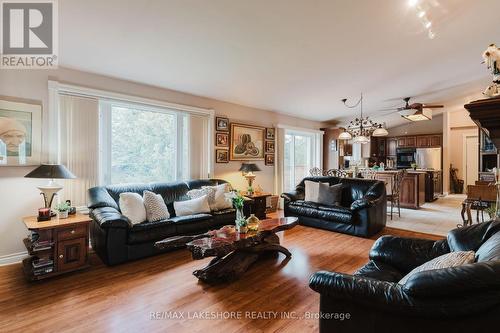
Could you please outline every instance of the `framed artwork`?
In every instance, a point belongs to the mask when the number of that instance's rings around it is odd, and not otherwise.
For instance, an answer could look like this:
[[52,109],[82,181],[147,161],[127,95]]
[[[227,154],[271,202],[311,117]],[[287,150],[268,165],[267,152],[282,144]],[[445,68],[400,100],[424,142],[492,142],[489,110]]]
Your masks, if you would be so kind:
[[216,149],[216,163],[228,163],[229,161],[229,151],[227,150],[220,149]]
[[216,147],[229,147],[229,133],[216,133]]
[[266,128],[266,140],[274,140],[275,138],[275,129],[273,128]]
[[265,151],[266,155],[268,153],[274,153],[275,151],[275,142],[273,141],[266,141],[265,144]]
[[41,156],[41,105],[7,101],[5,100],[0,100],[0,166],[20,166],[39,165]]
[[225,117],[216,117],[216,130],[219,131],[229,131],[229,119]]
[[266,154],[265,157],[265,165],[268,165],[273,166],[274,164],[275,159],[275,155],[273,154]]
[[231,123],[230,126],[231,130],[230,149],[230,160],[235,161],[262,160],[264,159],[264,146],[265,128],[263,127],[248,125]]

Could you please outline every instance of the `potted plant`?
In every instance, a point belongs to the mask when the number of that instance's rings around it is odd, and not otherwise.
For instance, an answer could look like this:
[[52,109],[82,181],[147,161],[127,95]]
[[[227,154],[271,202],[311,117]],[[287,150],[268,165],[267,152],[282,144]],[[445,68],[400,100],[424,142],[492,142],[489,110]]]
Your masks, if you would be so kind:
[[62,219],[68,218],[68,213],[71,207],[69,206],[67,202],[62,202],[64,203],[59,203],[55,208],[58,213],[58,217],[61,219]]
[[411,163],[411,167],[415,170],[417,169],[417,164],[415,163]]

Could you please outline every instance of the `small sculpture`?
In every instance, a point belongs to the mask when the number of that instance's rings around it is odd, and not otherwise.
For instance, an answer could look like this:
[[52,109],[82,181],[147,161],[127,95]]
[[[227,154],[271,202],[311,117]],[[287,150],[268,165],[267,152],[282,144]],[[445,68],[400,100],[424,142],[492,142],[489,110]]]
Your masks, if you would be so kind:
[[484,90],[483,95],[490,97],[495,97],[500,96],[500,49],[494,44],[490,44],[483,54],[483,59],[484,59],[483,63],[486,63],[487,67],[491,72],[493,76],[493,84],[489,86]]

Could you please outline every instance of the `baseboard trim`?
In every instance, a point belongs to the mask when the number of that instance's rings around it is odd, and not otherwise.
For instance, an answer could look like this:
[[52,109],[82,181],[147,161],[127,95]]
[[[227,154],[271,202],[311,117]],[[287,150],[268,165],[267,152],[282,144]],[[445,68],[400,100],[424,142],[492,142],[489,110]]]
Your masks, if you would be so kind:
[[0,257],[0,266],[10,265],[13,264],[21,262],[23,258],[27,256],[28,255],[27,251],[25,251],[23,252],[15,253],[7,255],[1,256]]

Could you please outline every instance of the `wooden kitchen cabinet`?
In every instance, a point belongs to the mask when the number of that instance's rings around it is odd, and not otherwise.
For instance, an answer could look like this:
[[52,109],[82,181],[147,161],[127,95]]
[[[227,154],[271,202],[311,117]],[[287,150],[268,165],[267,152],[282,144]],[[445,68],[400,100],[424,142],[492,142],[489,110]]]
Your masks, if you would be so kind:
[[425,203],[425,172],[408,172],[404,178],[401,184],[400,195],[400,201],[401,207],[409,208],[414,209],[419,209],[421,205]]
[[418,136],[416,140],[417,142],[417,147],[422,148],[429,147],[430,145],[430,141],[431,141],[429,136]]
[[398,138],[397,139],[397,147],[404,147],[408,146],[406,144],[406,137],[400,137]]
[[433,147],[441,147],[442,143],[442,139],[441,135],[432,135],[429,140],[430,142],[430,146]]
[[406,138],[406,147],[415,147],[416,145],[416,137],[414,136],[409,136],[407,137]]

